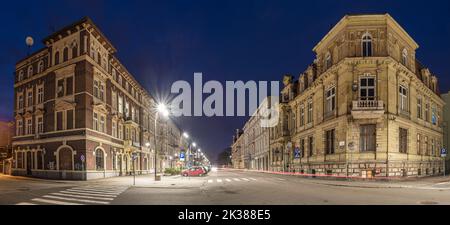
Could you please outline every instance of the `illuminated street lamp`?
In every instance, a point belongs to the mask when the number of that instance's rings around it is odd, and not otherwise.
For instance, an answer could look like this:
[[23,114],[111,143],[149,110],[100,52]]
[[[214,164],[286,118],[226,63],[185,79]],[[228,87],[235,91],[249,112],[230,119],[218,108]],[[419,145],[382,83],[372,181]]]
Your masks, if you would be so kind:
[[168,117],[169,115],[169,110],[168,110],[166,105],[162,103],[159,103],[157,107],[157,109],[155,113],[155,119],[154,123],[155,127],[154,136],[155,151],[154,166],[154,171],[155,181],[157,181],[157,144],[156,140],[157,136],[157,122],[159,114],[163,115],[164,117]]

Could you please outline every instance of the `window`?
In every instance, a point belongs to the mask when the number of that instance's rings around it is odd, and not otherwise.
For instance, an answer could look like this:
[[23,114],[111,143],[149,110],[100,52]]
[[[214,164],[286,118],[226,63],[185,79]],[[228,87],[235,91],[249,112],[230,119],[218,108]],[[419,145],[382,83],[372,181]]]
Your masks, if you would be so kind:
[[408,130],[403,128],[399,128],[399,152],[402,153],[407,153],[407,147],[408,139],[407,141],[408,135]]
[[99,127],[98,129],[99,126],[98,119],[98,114],[94,112],[93,115],[93,129],[97,131],[98,131]]
[[335,110],[336,102],[335,103],[336,95],[336,89],[334,86],[326,91],[326,112],[328,112],[329,113],[334,111]]
[[123,112],[123,98],[124,97],[120,96],[118,98],[118,110],[121,115]]
[[112,72],[112,76],[114,81],[117,81],[117,74],[115,69],[113,67]]
[[103,101],[104,101],[104,93],[105,87],[104,89],[104,84],[103,82],[96,79],[94,81],[94,87],[93,91],[94,97],[95,97]]
[[136,112],[134,107],[132,105],[131,110],[131,116],[133,121],[136,121]]
[[126,100],[125,105],[125,115],[127,119],[128,119],[128,118],[130,115],[130,109],[129,104]]
[[429,118],[430,103],[429,105],[428,101],[425,105],[425,115],[423,116],[425,116],[424,120],[427,121],[429,121],[430,116]]
[[26,121],[26,128],[27,126],[26,130],[26,134],[28,135],[33,134],[33,125],[31,117],[30,119],[29,117]]
[[33,74],[33,67],[30,65],[28,68],[27,76],[28,78],[32,76]]
[[63,62],[64,62],[68,61],[69,57],[68,59],[69,56],[68,49],[66,46],[63,50]]
[[424,154],[423,149],[422,136],[421,134],[417,134],[417,145],[418,153],[419,155],[423,155]]
[[65,129],[69,129],[69,130],[74,128],[74,110],[68,110],[64,112],[66,113],[65,117],[66,121],[66,125]]
[[372,124],[368,125],[361,125],[360,128],[360,152],[376,151],[376,125]]
[[371,57],[373,52],[372,51],[372,38],[370,34],[367,33],[363,35],[362,40],[362,56],[365,57]]
[[309,139],[308,144],[309,144],[308,148],[309,150],[309,154],[307,155],[312,156],[314,155],[313,146],[314,148],[314,138],[315,137],[311,136],[307,139]]
[[19,73],[18,77],[18,81],[22,81],[24,78],[24,73],[22,69]]
[[123,125],[120,123],[119,122],[118,129],[118,138],[122,140],[123,140]]
[[425,155],[429,155],[429,151],[428,138],[429,137],[425,136]]
[[423,115],[422,114],[422,98],[419,96],[417,99],[417,118],[422,119]]
[[325,154],[334,154],[335,152],[335,145],[334,147],[335,139],[335,131],[333,128],[332,130],[326,131],[325,148]]
[[431,139],[431,156],[436,156],[435,147],[435,140],[433,139]]
[[60,131],[64,129],[63,124],[63,111],[58,111],[60,112],[56,112],[56,130],[59,131]]
[[23,120],[19,119],[16,124],[17,124],[16,129],[16,135],[19,136],[23,135]]
[[309,99],[308,104],[308,116],[307,120],[308,124],[313,122],[313,106],[312,99]]
[[325,68],[327,69],[331,67],[332,65],[332,61],[331,54],[328,52],[325,57]]
[[72,95],[73,93],[73,87],[74,89],[73,82],[73,77],[67,77],[66,80],[66,95]]
[[102,114],[102,116],[100,116],[100,120],[99,131],[104,133],[106,132],[105,127],[105,118]]
[[408,51],[405,49],[403,49],[402,54],[401,63],[406,66],[407,66],[408,60]]
[[39,61],[38,66],[38,73],[42,73],[44,69],[44,63],[41,59],[41,61]]
[[65,94],[65,80],[63,79],[59,79],[57,82],[57,97],[59,98],[64,96]]
[[37,116],[37,129],[36,129],[38,134],[42,134],[44,131],[43,120],[43,116],[39,116],[38,118]]
[[22,93],[18,93],[18,109],[22,109],[24,106],[24,100],[23,95]]
[[44,102],[44,86],[42,85],[43,86],[39,86],[37,89],[37,104],[40,104]]
[[304,104],[301,104],[300,109],[300,126],[304,126],[305,120],[305,113]]
[[360,80],[360,100],[365,101],[371,101],[375,100],[375,94],[376,96],[375,87],[375,77],[361,77]]
[[437,112],[436,107],[433,103],[433,105],[431,109],[431,121],[433,125],[437,125]]
[[118,82],[121,87],[122,85],[122,77],[120,74],[118,77]]
[[55,62],[54,60],[54,65],[58,65],[60,62],[60,56],[59,51],[56,51],[54,56]]
[[76,58],[78,55],[78,49],[76,44],[74,44],[72,48],[72,58]]
[[115,91],[111,91],[111,100],[112,98],[111,105],[112,109],[117,110],[117,93]]
[[399,86],[399,106],[400,110],[404,112],[408,112],[408,104],[407,89],[405,87],[401,86]]
[[117,138],[117,122],[116,121],[112,121],[112,136],[116,138]]
[[98,148],[95,152],[96,160],[96,170],[104,170],[104,155],[103,150],[99,149]]
[[33,91],[32,89],[28,91],[27,92],[27,107],[29,107],[33,106]]

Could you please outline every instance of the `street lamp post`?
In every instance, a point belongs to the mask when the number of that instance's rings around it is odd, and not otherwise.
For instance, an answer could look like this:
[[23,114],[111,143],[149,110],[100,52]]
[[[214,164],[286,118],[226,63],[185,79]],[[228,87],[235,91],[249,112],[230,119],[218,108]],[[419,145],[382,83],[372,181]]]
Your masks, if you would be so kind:
[[169,113],[165,105],[163,104],[159,104],[157,108],[157,110],[155,114],[155,119],[154,124],[155,128],[154,133],[155,154],[154,161],[154,177],[156,182],[157,180],[157,156],[158,158],[157,143],[156,139],[157,137],[157,122],[159,114],[160,113],[162,113],[166,118],[169,114]]

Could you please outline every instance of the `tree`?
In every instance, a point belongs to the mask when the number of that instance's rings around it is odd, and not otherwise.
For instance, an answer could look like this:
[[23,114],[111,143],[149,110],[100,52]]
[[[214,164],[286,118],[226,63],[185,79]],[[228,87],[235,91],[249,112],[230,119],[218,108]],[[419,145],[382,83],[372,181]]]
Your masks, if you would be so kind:
[[227,148],[223,150],[218,156],[217,161],[218,165],[231,165],[231,157],[230,159],[231,153],[231,148]]

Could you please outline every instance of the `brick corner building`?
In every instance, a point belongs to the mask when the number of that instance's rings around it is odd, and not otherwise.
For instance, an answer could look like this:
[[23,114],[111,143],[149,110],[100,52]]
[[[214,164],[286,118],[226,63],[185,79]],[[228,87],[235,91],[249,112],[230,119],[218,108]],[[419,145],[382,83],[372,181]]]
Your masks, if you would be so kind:
[[[154,145],[154,100],[126,69],[115,56],[116,50],[112,44],[91,20],[86,17],[52,34],[43,40],[45,47],[17,63],[14,88],[15,92],[15,135],[13,139],[14,159],[13,174],[56,179],[67,179],[84,180],[131,174],[134,169],[139,174],[152,173],[154,167],[155,147],[158,152],[157,159],[157,167],[160,171],[174,164],[172,157],[183,146],[179,129],[170,121],[158,120],[157,146]],[[136,160],[132,160],[132,154],[137,155]],[[144,144],[150,143],[149,148]]]

